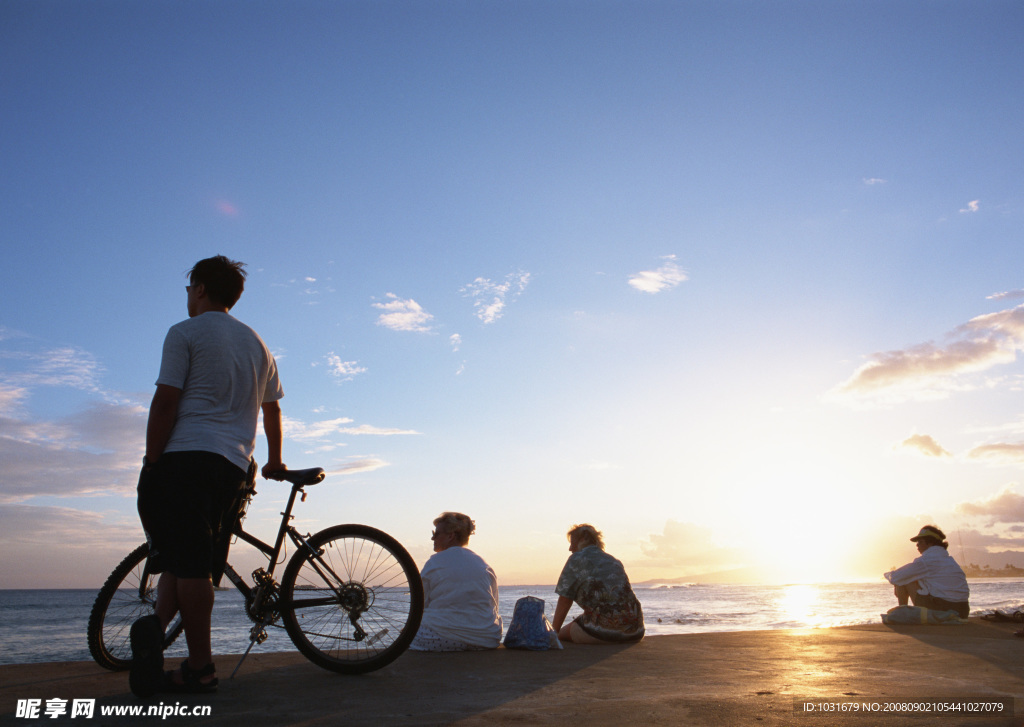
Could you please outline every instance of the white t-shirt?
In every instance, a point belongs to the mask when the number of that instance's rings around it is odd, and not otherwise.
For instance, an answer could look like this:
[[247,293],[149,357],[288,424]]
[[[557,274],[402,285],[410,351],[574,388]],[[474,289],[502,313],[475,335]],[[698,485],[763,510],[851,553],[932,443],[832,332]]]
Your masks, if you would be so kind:
[[207,312],[172,326],[166,336],[157,384],[181,389],[176,421],[165,451],[203,451],[219,454],[246,471],[255,447],[255,436],[260,407],[263,403],[279,400],[283,395],[275,361],[262,340],[252,329],[226,313]]
[[925,550],[920,556],[910,563],[890,572],[883,575],[892,585],[899,586],[918,581],[920,592],[955,603],[967,602],[969,598],[969,588],[964,572],[944,547],[933,545]]
[[425,607],[421,623],[442,636],[481,648],[497,648],[500,643],[503,625],[499,610],[498,589],[495,573],[480,556],[465,547],[453,546],[431,556],[423,567],[421,575],[424,587]]

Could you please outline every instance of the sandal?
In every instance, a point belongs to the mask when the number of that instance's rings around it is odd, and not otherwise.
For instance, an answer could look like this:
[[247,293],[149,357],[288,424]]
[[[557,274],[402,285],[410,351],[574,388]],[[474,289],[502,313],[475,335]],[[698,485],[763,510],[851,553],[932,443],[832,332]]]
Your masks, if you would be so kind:
[[[190,667],[187,660],[181,663],[180,671],[182,683],[174,682],[174,671],[164,672],[164,678],[163,691],[169,693],[203,694],[216,692],[220,681],[215,677],[216,669],[215,665],[212,661],[200,670],[195,670]],[[209,682],[200,681],[205,677],[214,676]]]
[[129,685],[132,693],[141,698],[150,698],[160,689],[163,676],[163,646],[164,632],[158,616],[153,614],[137,619],[130,628],[129,636],[132,653],[132,659],[129,676]]

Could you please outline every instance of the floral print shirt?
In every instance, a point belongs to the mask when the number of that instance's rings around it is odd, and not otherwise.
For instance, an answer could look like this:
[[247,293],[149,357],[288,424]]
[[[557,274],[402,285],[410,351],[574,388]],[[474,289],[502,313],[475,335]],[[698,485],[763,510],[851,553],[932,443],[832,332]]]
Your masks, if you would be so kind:
[[632,590],[627,576],[621,562],[605,552],[596,544],[577,551],[569,557],[560,575],[555,589],[557,594],[571,599],[585,611],[576,621],[590,636],[606,641],[625,642],[640,640],[645,633],[641,606]]

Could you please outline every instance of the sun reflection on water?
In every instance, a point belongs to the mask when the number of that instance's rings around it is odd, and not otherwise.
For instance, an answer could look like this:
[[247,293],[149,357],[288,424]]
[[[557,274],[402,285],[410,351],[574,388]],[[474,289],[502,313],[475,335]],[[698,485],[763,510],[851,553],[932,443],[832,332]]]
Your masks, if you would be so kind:
[[819,599],[819,590],[816,586],[807,584],[785,586],[780,595],[778,603],[781,612],[787,620],[799,622],[809,622]]

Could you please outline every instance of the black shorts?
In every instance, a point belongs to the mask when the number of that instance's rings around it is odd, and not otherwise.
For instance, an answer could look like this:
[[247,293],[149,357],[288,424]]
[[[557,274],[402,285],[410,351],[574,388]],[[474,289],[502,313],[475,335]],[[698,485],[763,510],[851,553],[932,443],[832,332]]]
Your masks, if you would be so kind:
[[970,609],[968,602],[951,602],[941,598],[927,594],[917,594],[913,601],[914,605],[932,610],[939,611],[949,610],[956,611],[961,618],[968,618]]
[[180,578],[212,578],[215,585],[219,584],[226,561],[232,533],[249,475],[221,455],[200,451],[164,453],[153,466],[144,469],[140,475],[138,490],[138,509],[150,548],[150,568],[153,573],[169,572]]

